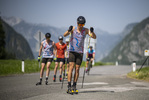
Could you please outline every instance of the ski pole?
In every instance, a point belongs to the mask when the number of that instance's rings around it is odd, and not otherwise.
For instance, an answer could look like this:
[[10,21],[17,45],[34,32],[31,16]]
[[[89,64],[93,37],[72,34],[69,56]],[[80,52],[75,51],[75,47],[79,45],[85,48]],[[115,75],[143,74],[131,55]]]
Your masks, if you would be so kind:
[[145,59],[145,60],[140,68],[136,74],[137,76],[138,74],[143,67],[149,56]]
[[[85,68],[84,66],[84,70],[82,82],[82,87],[83,89],[83,85],[85,76]],[[90,42],[91,36],[89,36],[88,49],[89,49]],[[86,58],[88,58],[88,54],[86,54]]]
[[[61,89],[63,88],[64,76],[63,79]],[[70,44],[71,33],[70,31],[69,42]],[[69,47],[69,43],[67,47],[67,51],[68,53]],[[66,55],[68,58],[68,54],[67,52]],[[65,63],[66,63],[66,62],[65,61]]]
[[[38,61],[39,63],[39,69],[40,67],[40,61]],[[41,60],[42,55],[40,58]]]

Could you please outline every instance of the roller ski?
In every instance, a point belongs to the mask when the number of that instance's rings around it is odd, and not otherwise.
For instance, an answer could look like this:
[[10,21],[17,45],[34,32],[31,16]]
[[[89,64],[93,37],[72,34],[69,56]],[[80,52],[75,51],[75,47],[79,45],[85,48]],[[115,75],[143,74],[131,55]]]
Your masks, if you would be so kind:
[[38,85],[42,85],[42,78],[40,78],[40,81],[36,83],[36,87]]
[[42,82],[38,82],[37,81],[36,86],[38,85],[42,85]]
[[74,94],[78,94],[78,89],[77,91],[76,86],[72,86],[72,93]]
[[68,87],[67,94],[69,94],[73,95],[73,93],[71,87]]

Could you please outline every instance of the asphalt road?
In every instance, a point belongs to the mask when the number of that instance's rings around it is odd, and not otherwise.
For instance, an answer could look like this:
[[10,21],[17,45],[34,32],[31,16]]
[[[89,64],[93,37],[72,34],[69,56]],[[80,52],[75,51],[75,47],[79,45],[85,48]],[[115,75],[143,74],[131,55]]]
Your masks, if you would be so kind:
[[2,77],[0,77],[0,100],[149,100],[149,84],[148,82],[140,81],[132,79],[126,77],[126,74],[132,70],[132,67],[123,65],[124,66],[102,66],[94,67],[92,68],[89,76],[87,75],[85,76],[85,80],[83,88],[81,88],[82,83],[83,69],[80,69],[80,76],[78,82],[77,87],[79,91],[79,94],[75,95],[77,94],[71,95],[66,93],[67,87],[67,81],[65,78],[63,89],[61,89],[61,82],[58,81],[58,74],[57,77],[57,81],[54,83],[52,80],[53,75],[53,71],[50,72],[49,83],[48,85],[45,85],[44,80],[41,86],[37,86],[35,85],[39,80],[39,73],[27,74],[21,75],[17,75]]

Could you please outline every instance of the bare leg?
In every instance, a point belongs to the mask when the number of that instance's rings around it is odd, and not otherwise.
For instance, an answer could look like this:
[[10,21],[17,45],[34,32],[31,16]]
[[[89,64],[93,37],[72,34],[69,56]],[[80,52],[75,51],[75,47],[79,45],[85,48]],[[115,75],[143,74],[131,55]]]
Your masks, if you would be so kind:
[[48,62],[47,64],[46,77],[50,76],[49,75],[51,62]]
[[42,65],[40,73],[40,78],[44,77],[43,76],[44,71],[45,63],[43,63],[42,62],[41,67]]
[[75,70],[74,78],[74,82],[77,82],[79,75],[79,73],[80,65],[76,65]]
[[60,62],[60,75],[62,75],[62,70],[63,62]]
[[69,62],[69,67],[68,78],[68,82],[71,82],[72,77],[72,73],[74,66],[74,62]]
[[56,75],[58,66],[58,62],[55,62],[55,64],[54,75]]
[[67,73],[69,70],[69,64],[67,64]]
[[65,73],[65,64],[63,64],[63,73]]

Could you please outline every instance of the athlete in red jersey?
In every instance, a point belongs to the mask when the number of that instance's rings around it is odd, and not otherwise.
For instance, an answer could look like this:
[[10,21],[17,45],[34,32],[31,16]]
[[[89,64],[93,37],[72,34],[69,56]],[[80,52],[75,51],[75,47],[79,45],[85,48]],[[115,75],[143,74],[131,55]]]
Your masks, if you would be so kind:
[[59,36],[59,41],[60,42],[56,43],[56,53],[55,57],[56,55],[55,64],[54,75],[53,80],[55,83],[56,79],[56,75],[59,62],[60,64],[60,73],[59,80],[61,83],[62,79],[62,67],[65,60],[64,58],[65,58],[66,45],[63,41],[63,36]]

